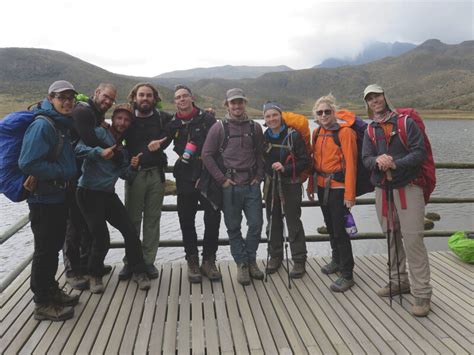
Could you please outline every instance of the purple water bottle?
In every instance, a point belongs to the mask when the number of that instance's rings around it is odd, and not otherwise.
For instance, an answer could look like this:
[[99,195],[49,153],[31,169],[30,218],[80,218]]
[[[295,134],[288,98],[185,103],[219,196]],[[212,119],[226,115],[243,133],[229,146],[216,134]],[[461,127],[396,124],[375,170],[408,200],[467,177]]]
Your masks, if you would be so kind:
[[348,212],[344,217],[344,223],[347,234],[351,237],[353,237],[357,235],[358,231],[356,226],[355,221],[351,212]]

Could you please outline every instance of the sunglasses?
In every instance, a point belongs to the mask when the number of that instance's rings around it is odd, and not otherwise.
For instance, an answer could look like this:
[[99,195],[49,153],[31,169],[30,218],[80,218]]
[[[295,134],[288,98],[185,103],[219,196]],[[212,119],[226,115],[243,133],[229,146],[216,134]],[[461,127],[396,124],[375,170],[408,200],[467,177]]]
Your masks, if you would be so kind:
[[319,116],[323,116],[323,114],[327,116],[331,114],[332,112],[332,110],[330,109],[325,109],[327,110],[322,110],[316,111],[316,115]]

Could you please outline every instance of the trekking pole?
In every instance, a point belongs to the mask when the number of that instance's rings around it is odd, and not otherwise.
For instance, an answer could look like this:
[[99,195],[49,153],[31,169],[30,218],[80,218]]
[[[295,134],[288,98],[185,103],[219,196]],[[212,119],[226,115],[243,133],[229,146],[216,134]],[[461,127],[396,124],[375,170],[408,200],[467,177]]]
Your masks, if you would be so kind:
[[265,272],[265,282],[267,282],[268,272],[268,268],[270,253],[270,246],[272,230],[273,220],[274,206],[276,187],[276,172],[277,171],[273,170],[272,182],[271,197],[272,198],[271,203],[271,210],[270,214],[269,227],[267,245],[267,258]]
[[391,200],[390,196],[391,182],[392,178],[390,169],[386,171],[386,186],[385,193],[388,205],[386,234],[387,232],[387,241],[388,263],[389,286],[390,307],[392,307],[392,293],[391,272],[391,256],[390,247],[391,229],[391,225],[390,221],[391,215]]
[[279,171],[277,176],[278,182],[278,189],[281,206],[282,221],[283,233],[284,243],[286,262],[288,278],[288,288],[291,289],[291,282],[289,266],[288,249],[288,236],[285,232],[286,217],[285,210],[285,200],[282,187],[281,176],[280,172]]
[[[394,238],[395,250],[397,273],[398,285],[400,301],[400,305],[402,305],[401,281],[400,274],[400,265],[397,238],[395,234],[395,224],[393,216],[393,206],[394,200],[392,182],[392,177],[391,170],[387,170],[387,194],[388,212],[387,212],[390,217],[392,221],[392,225],[393,229],[392,231],[394,235],[392,237]],[[391,300],[393,295],[390,295]],[[387,217],[387,224],[389,221]]]

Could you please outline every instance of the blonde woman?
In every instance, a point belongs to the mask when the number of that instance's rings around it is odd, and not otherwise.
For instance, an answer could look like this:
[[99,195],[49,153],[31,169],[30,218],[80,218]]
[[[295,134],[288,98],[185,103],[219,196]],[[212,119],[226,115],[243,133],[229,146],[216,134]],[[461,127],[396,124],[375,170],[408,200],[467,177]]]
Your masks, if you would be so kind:
[[330,94],[317,99],[313,108],[313,114],[320,127],[313,132],[313,163],[316,179],[308,186],[308,197],[313,201],[315,191],[321,204],[321,208],[328,231],[332,252],[332,259],[330,263],[322,267],[321,271],[325,274],[340,272],[340,277],[329,286],[335,292],[343,292],[354,286],[353,273],[354,262],[350,238],[344,227],[344,217],[355,204],[357,161],[357,151],[356,132],[350,126],[352,122],[338,120],[335,97]]

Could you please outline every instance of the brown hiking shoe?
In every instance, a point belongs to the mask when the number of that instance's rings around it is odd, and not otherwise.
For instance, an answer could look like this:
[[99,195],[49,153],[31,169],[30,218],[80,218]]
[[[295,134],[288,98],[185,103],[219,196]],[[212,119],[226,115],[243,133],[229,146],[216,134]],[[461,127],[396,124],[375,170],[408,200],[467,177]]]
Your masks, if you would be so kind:
[[45,304],[36,304],[34,311],[34,319],[39,320],[62,321],[72,318],[74,315],[74,311],[73,307],[66,307],[58,305],[51,303]]
[[[410,293],[410,287],[409,283],[401,282],[401,290],[399,287],[397,281],[396,283],[392,282],[391,285],[391,295],[393,296],[401,294],[406,294]],[[386,286],[382,288],[377,291],[377,295],[381,297],[390,297],[390,284],[387,284]]]
[[254,261],[251,262],[250,261],[248,265],[250,277],[254,279],[263,280],[265,276],[264,274],[259,268],[256,262]]
[[305,273],[305,262],[294,262],[294,264],[292,269],[290,272],[290,277],[293,278],[302,278]]
[[339,271],[339,267],[337,263],[333,260],[331,260],[331,262],[325,265],[321,268],[321,272],[327,275],[335,273]]
[[245,286],[250,284],[250,277],[248,264],[244,263],[239,263],[241,264],[237,264],[237,280],[241,285]]
[[51,303],[52,303],[59,306],[74,306],[78,304],[79,302],[79,295],[70,295],[66,294],[62,289],[57,288],[52,291],[51,298]]
[[214,281],[220,280],[222,276],[217,267],[215,263],[215,256],[212,256],[208,258],[210,259],[203,260],[201,267],[201,269],[202,275],[206,276],[209,280]]
[[194,283],[200,283],[202,279],[201,270],[200,272],[199,263],[199,256],[196,254],[187,257],[187,264],[188,268],[187,273],[189,282]]
[[276,272],[279,269],[282,264],[282,258],[280,257],[270,257],[270,259],[265,269],[267,274],[271,274]]
[[149,290],[151,286],[151,284],[150,280],[145,272],[141,273],[134,273],[132,277],[132,280],[137,283],[139,289],[142,290]]
[[89,278],[89,286],[90,292],[95,294],[100,293],[101,293],[104,291],[104,287],[102,279],[102,277],[98,276],[94,276],[90,275]]
[[415,297],[415,302],[412,306],[411,310],[413,315],[417,317],[423,317],[427,316],[430,310],[430,300],[429,298],[425,298]]
[[66,281],[70,286],[72,289],[79,290],[83,290],[88,289],[89,285],[88,279],[83,276],[79,274],[73,273],[69,274],[71,275],[66,275]]

